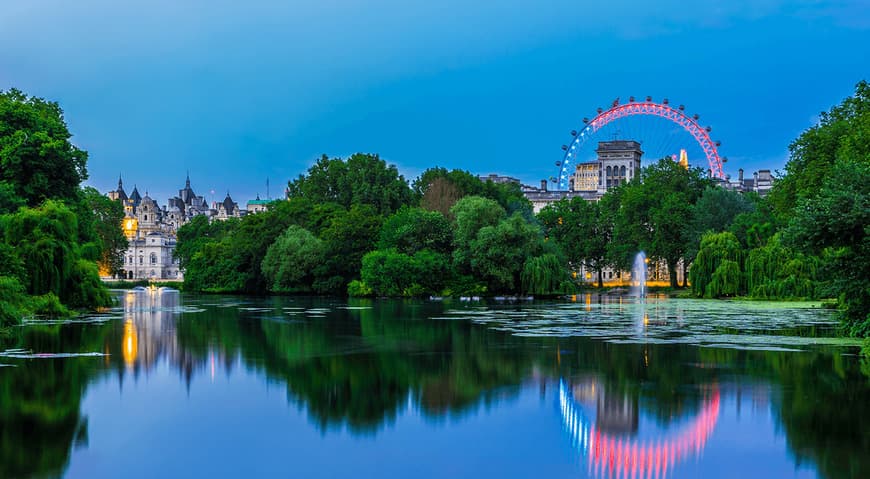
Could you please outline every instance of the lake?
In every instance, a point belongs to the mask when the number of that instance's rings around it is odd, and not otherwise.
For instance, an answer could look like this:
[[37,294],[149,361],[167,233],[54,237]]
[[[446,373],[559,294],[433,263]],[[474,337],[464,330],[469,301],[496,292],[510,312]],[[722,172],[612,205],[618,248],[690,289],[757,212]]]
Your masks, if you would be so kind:
[[143,478],[166,477],[371,477],[770,478],[870,478],[870,365],[859,357],[858,341],[833,338],[835,324],[831,312],[800,303],[759,303],[579,295],[568,300],[519,303],[214,296],[199,296],[167,291],[117,292],[120,306],[104,314],[58,323],[27,323],[0,340],[0,477]]

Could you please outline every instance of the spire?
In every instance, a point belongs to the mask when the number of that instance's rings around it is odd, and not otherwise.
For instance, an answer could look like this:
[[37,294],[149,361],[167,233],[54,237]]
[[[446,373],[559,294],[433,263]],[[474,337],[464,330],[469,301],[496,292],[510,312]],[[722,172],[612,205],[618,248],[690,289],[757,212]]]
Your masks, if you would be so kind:
[[122,181],[121,174],[119,171],[118,189],[118,190],[122,190],[123,186],[122,185]]
[[187,172],[185,188],[190,188],[190,181],[189,174],[189,170]]

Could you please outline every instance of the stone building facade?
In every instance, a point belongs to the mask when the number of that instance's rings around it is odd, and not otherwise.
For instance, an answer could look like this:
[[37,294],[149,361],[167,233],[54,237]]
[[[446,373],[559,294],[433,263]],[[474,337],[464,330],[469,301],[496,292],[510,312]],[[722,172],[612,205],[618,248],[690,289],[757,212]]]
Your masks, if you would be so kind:
[[108,192],[107,197],[123,203],[125,214],[122,227],[130,245],[124,256],[123,279],[142,280],[183,280],[183,274],[174,255],[176,244],[176,230],[196,216],[204,215],[211,220],[223,220],[235,217],[240,217],[245,213],[229,195],[221,202],[209,206],[206,200],[192,189],[188,175],[183,188],[162,207],[146,193],[144,197],[140,195],[136,186],[128,196],[124,189],[120,177],[117,190]]

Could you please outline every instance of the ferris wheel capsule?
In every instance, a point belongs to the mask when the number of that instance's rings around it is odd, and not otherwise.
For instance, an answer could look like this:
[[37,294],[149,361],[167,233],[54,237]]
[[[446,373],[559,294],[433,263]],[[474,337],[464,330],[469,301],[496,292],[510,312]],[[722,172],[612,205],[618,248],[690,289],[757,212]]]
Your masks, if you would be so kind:
[[630,96],[629,98],[629,102],[633,102],[635,101],[635,97],[634,96]]
[[700,118],[698,114],[694,114],[693,117],[693,119],[697,121]]
[[652,98],[651,96],[647,96],[645,101],[648,102],[652,102]]
[[678,109],[682,111],[685,110],[685,106],[681,104],[682,105],[679,105]]
[[575,130],[571,130],[571,132],[570,132],[572,137],[576,137],[577,135],[577,131]]
[[599,114],[603,112],[603,109],[600,107],[597,108],[597,113],[599,113]]
[[669,101],[667,98],[664,98],[662,102],[662,104],[667,105],[668,105]]
[[556,161],[555,163],[555,167],[556,166],[558,167],[562,165],[562,162],[558,161]]
[[589,119],[585,117],[582,120],[583,123],[585,124],[589,122]]
[[715,145],[717,148],[721,146],[721,141],[717,141],[716,140]]
[[563,144],[561,147],[561,148],[563,151],[567,151],[568,150],[568,146]]
[[712,127],[711,126],[707,126],[705,129],[708,133],[712,131]]

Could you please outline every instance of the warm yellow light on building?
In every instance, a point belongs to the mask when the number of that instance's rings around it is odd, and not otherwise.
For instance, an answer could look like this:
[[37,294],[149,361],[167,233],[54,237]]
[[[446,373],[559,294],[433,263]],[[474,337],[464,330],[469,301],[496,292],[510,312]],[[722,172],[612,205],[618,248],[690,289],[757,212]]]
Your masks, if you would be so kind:
[[128,217],[122,221],[122,228],[125,234],[128,238],[132,238],[135,234],[138,228],[138,222],[136,218]]

